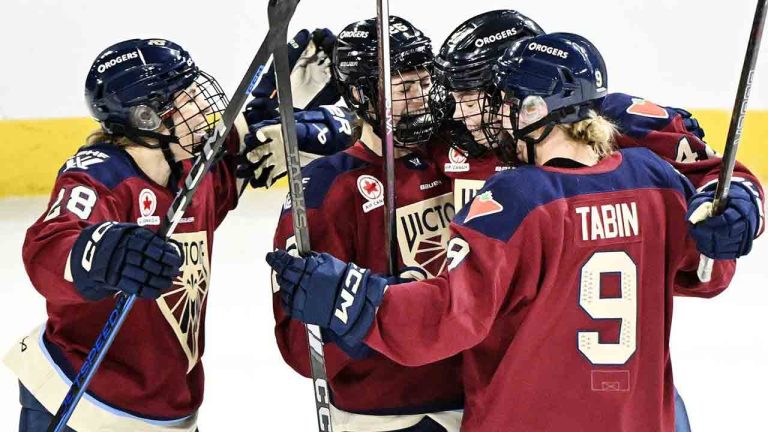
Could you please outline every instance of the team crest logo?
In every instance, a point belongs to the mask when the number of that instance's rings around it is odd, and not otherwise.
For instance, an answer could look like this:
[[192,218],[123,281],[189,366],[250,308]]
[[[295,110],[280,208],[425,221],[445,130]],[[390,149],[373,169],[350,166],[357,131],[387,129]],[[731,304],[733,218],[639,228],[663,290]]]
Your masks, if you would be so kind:
[[152,225],[160,225],[160,217],[154,214],[157,207],[157,198],[155,194],[152,190],[146,188],[141,190],[138,200],[139,208],[141,216],[137,220],[137,224],[141,226]]
[[401,256],[406,270],[401,276],[417,279],[431,278],[439,275],[446,267],[446,247],[450,236],[449,225],[455,214],[452,192],[403,207],[397,209],[396,215],[397,223],[397,238]]
[[466,223],[473,219],[498,213],[503,211],[504,207],[493,198],[491,191],[487,191],[477,196],[474,200],[473,200],[466,217],[464,221]]
[[208,290],[210,266],[208,256],[207,235],[205,231],[174,234],[172,237],[183,245],[184,262],[181,269],[181,275],[174,281],[171,289],[159,298],[156,301],[163,315],[173,330],[183,351],[186,355],[188,360],[188,372],[192,370],[200,358],[200,334],[201,318]]
[[379,207],[382,207],[384,203],[383,196],[384,195],[383,184],[375,177],[368,175],[361,175],[357,180],[357,186],[360,193],[367,201],[363,206],[363,211],[367,213]]
[[667,119],[669,116],[668,112],[663,108],[647,100],[636,98],[632,98],[633,104],[625,111],[628,113],[651,118]]
[[469,163],[467,163],[467,156],[462,152],[452,147],[450,147],[448,155],[450,162],[445,164],[444,169],[445,172],[464,172],[469,171]]

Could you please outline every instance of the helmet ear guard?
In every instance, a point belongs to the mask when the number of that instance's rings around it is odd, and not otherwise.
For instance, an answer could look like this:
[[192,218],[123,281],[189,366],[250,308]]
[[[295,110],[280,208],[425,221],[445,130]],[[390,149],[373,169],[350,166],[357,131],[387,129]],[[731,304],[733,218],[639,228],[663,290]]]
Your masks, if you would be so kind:
[[129,122],[133,128],[145,131],[156,131],[162,124],[162,119],[154,109],[144,104],[135,106],[129,108]]

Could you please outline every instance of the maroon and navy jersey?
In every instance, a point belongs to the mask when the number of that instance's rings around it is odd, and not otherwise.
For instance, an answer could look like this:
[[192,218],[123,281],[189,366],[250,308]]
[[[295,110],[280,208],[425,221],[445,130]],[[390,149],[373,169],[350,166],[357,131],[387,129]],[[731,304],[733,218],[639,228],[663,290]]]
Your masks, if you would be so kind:
[[[698,136],[693,132],[688,130],[680,111],[670,108],[660,106],[644,99],[620,93],[612,93],[603,98],[599,107],[599,113],[614,123],[618,128],[620,133],[616,138],[616,143],[619,148],[645,147],[669,162],[682,173],[698,188],[718,178],[720,160],[712,149]],[[452,180],[455,194],[455,203],[457,211],[469,202],[490,176],[506,168],[492,151],[477,159],[469,159],[459,151],[450,147],[448,142],[438,142],[430,147],[430,153],[437,166]],[[757,179],[743,165],[737,164],[733,181],[745,182],[758,198],[759,203],[763,203],[763,191]]]
[[[147,418],[173,419],[188,416],[196,411],[203,399],[203,369],[200,359],[204,350],[205,315],[211,268],[210,263],[214,231],[237,202],[238,195],[231,157],[227,156],[203,179],[172,237],[183,245],[184,262],[181,274],[167,292],[155,301],[142,299],[137,300],[88,389],[90,395],[112,407]],[[60,169],[47,210],[28,230],[23,248],[23,260],[32,284],[46,299],[48,316],[42,343],[55,368],[71,379],[80,368],[115,304],[113,297],[94,302],[88,301],[79,294],[72,281],[68,263],[71,248],[83,229],[105,221],[130,222],[154,230],[158,228],[175,196],[175,192],[154,182],[144,174],[127,152],[115,145],[104,143],[82,148]],[[185,174],[192,165],[187,160],[183,165]]]
[[700,256],[687,232],[686,201],[694,192],[692,185],[671,167],[646,149],[627,149],[608,157],[593,167],[570,169],[526,166],[496,174],[465,209],[460,210],[451,226],[447,271],[435,279],[389,286],[365,344],[404,365],[419,366],[463,353],[463,379],[465,391],[465,413],[462,431],[674,431],[674,400],[669,341],[674,290],[683,290],[706,298],[725,290],[735,270],[735,261],[716,261],[711,282],[702,284],[695,275]]
[[[346,261],[354,261],[379,273],[387,273],[387,242],[384,235],[385,222],[382,159],[358,143],[342,152],[312,162],[303,171],[310,241],[313,250],[330,253]],[[411,414],[437,412],[461,407],[462,392],[459,357],[413,368],[405,367],[376,352],[366,358],[352,359],[331,342],[325,345],[326,365],[334,406],[345,411],[364,414]],[[396,159],[397,221],[399,256],[399,267],[406,276],[420,279],[437,276],[444,270],[446,261],[445,247],[449,236],[448,226],[454,215],[450,184],[430,161],[415,153]],[[286,362],[303,376],[310,376],[309,360],[306,332],[302,323],[288,318],[282,308],[278,292],[274,294],[277,343]],[[290,250],[295,244],[290,206],[288,201],[281,215],[275,238],[274,247]]]

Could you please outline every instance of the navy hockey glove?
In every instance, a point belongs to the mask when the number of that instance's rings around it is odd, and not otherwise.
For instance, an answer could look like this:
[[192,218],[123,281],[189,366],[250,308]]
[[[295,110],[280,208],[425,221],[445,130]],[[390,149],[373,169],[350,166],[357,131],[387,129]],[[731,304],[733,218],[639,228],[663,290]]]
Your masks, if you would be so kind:
[[[332,51],[336,38],[329,29],[318,29],[311,33],[305,29],[298,32],[294,38],[288,43],[288,57],[291,73],[290,77],[294,107],[303,110],[309,110],[314,109],[321,105],[332,104],[341,99],[338,91],[332,80],[331,67],[331,59]],[[244,114],[249,124],[254,124],[264,120],[271,119],[278,115],[278,103],[274,67],[272,66],[263,74],[259,83],[252,92],[254,99],[247,104]]]
[[172,286],[172,282],[180,273],[180,268],[183,262],[181,248],[178,242],[171,240],[167,241],[152,231],[134,224],[110,222],[106,222],[86,228],[81,232],[72,249],[70,260],[74,285],[85,299],[96,301],[111,296],[117,290],[144,298],[156,299],[166,290]]
[[681,108],[671,107],[667,107],[670,109],[678,113],[681,117],[683,121],[684,126],[686,130],[699,138],[703,140],[705,136],[705,131],[701,127],[698,121],[693,116],[690,112]]
[[752,247],[752,243],[759,229],[759,204],[754,192],[744,185],[738,182],[732,182],[725,209],[720,215],[710,216],[715,193],[716,185],[711,185],[691,197],[688,203],[687,219],[691,222],[689,226],[689,232],[694,239],[698,250],[706,256],[715,259],[734,259],[749,253]]
[[[369,357],[374,351],[365,344],[360,344],[356,346],[349,346],[339,337],[333,332],[326,329],[321,329],[321,334],[324,342],[329,342],[333,343],[352,359],[357,360],[361,360]],[[391,285],[411,282],[415,281],[415,279],[398,276],[385,276],[376,274],[375,277],[381,277],[385,278],[387,284]]]
[[267,262],[275,270],[283,306],[293,318],[309,324],[315,324],[330,330],[338,336],[347,348],[359,347],[374,321],[377,308],[380,304],[387,285],[387,280],[351,263],[347,264],[326,253],[311,255],[305,258],[297,258],[282,250],[267,253]]
[[[296,113],[296,129],[299,149],[302,153],[302,166],[319,156],[332,155],[350,146],[353,139],[353,128],[357,120],[353,113],[343,108],[331,105],[321,107],[315,110]],[[236,172],[237,177],[248,180],[253,188],[270,187],[287,172],[281,126],[279,119],[271,119],[247,126],[249,131],[244,138],[244,145]]]

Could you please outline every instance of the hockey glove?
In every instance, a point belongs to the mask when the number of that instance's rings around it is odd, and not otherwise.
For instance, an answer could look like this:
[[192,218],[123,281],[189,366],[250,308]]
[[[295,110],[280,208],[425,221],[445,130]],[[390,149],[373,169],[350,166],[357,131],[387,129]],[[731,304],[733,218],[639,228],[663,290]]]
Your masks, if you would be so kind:
[[697,119],[693,117],[691,113],[681,108],[671,107],[667,107],[670,109],[678,113],[681,117],[683,121],[684,126],[686,130],[699,138],[703,140],[705,136],[705,132],[699,123]]
[[380,304],[387,285],[387,280],[383,277],[371,274],[370,270],[360,268],[353,263],[347,264],[326,253],[320,254],[313,254],[305,258],[297,258],[282,250],[267,253],[267,262],[275,270],[283,306],[289,315],[296,319],[309,324],[315,324],[330,330],[338,336],[347,348],[359,347],[374,321],[377,308]]
[[[296,113],[296,129],[302,166],[319,156],[332,155],[346,148],[352,143],[353,133],[353,125],[356,119],[353,113],[337,106],[323,106],[316,110]],[[249,131],[244,138],[244,149],[241,155],[236,173],[237,177],[249,180],[252,188],[269,187],[286,174],[285,156],[280,119],[272,119],[248,126]]]
[[[333,104],[341,98],[332,80],[331,69],[331,61],[332,49],[336,38],[329,29],[318,29],[311,33],[307,29],[299,31],[288,44],[288,59],[291,72],[290,76],[294,108],[305,110],[314,109],[321,105]],[[278,113],[278,102],[274,72],[272,65],[263,75],[259,83],[252,92],[253,99],[246,107],[244,114],[249,124],[253,124],[276,117]]]
[[70,262],[74,284],[84,298],[94,301],[113,295],[117,290],[144,298],[155,299],[172,286],[172,282],[180,273],[180,268],[183,262],[181,246],[176,241],[164,239],[152,231],[134,224],[110,222],[106,222],[86,228],[81,232],[71,251]]
[[717,216],[711,216],[712,204],[715,194],[716,184],[709,186],[702,191],[692,196],[688,203],[687,219],[690,221],[689,232],[694,239],[698,250],[706,256],[715,259],[734,259],[748,254],[752,247],[752,243],[759,229],[759,201],[754,192],[745,185],[738,182],[732,182],[725,210]]

